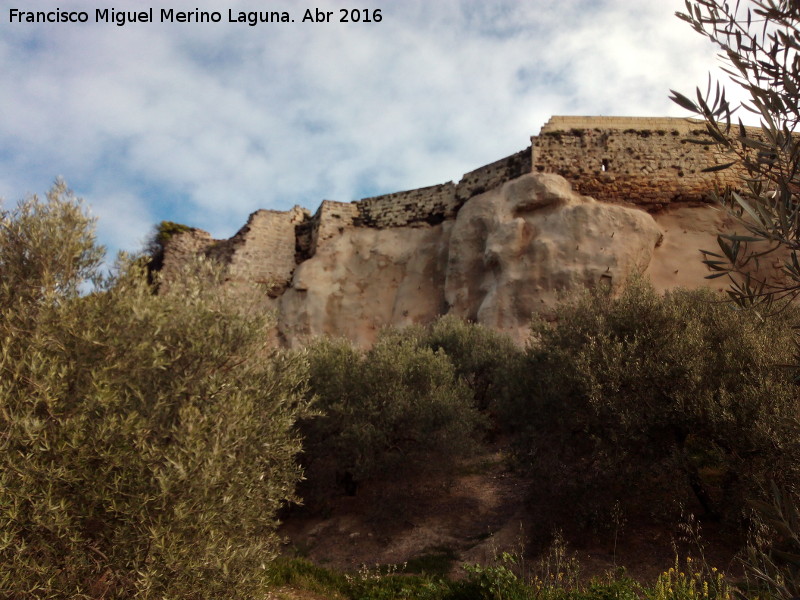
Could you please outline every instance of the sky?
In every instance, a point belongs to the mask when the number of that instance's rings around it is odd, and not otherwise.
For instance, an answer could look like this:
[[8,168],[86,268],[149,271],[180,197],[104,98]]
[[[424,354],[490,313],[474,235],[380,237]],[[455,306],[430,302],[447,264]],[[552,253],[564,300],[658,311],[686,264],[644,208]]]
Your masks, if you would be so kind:
[[[347,201],[456,180],[468,171],[523,149],[551,115],[688,116],[668,99],[670,88],[689,94],[720,72],[714,46],[673,15],[684,8],[684,0],[318,0],[314,2],[247,0],[47,0],[0,0],[0,194],[6,208],[32,193],[43,195],[58,176],[64,179],[98,219],[98,237],[111,253],[140,250],[156,223],[167,219],[207,230],[216,238],[230,238],[258,208],[286,210],[297,204],[314,211],[323,199]],[[87,23],[9,23],[13,11],[86,11]],[[96,9],[153,10],[154,23],[95,22]],[[219,23],[160,22],[160,10],[219,12]],[[229,23],[229,9],[236,19],[239,12],[286,11],[294,23]],[[307,10],[330,13],[329,22],[302,21]],[[355,10],[361,22],[339,22],[342,14]]]

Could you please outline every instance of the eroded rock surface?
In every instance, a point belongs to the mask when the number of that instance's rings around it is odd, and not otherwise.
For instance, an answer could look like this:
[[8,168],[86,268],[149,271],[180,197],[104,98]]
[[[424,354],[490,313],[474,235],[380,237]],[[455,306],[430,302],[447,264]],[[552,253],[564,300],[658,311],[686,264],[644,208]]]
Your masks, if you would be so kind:
[[[714,223],[705,223],[706,231],[683,235],[681,221],[687,219],[686,209],[664,219],[669,225],[669,252],[663,254],[662,267],[652,262],[665,233],[651,214],[633,207],[601,203],[575,193],[563,178],[549,174],[528,174],[468,200],[454,219],[435,226],[377,229],[349,228],[319,247],[315,256],[300,264],[286,293],[280,298],[280,331],[292,345],[319,334],[345,336],[366,346],[372,342],[382,326],[428,322],[443,314],[451,313],[509,333],[524,341],[532,312],[551,309],[559,299],[585,287],[604,283],[617,289],[631,273],[643,273],[649,269],[663,282],[669,280],[672,263],[686,264],[695,280],[704,281],[696,243],[711,241],[708,229]],[[689,214],[704,210],[705,222],[715,217],[706,206],[689,210]],[[685,253],[678,245],[687,241]],[[687,252],[697,255],[687,261]],[[683,276],[676,283],[687,283]]]
[[496,329],[507,331],[519,339],[524,337],[532,312],[550,309],[559,299],[573,291],[600,284],[618,287],[633,272],[642,273],[647,267],[663,235],[652,217],[644,211],[625,206],[600,203],[575,193],[564,179],[554,174],[524,176],[468,201],[459,213],[451,234],[445,292],[450,312]]
[[301,263],[296,269],[290,286],[279,301],[279,332],[289,345],[297,345],[311,337],[322,335],[344,336],[362,345],[369,345],[374,341],[381,327],[431,321],[438,315],[445,313],[444,282],[452,221],[434,226],[380,229],[350,228],[318,245],[316,255]]
[[[526,338],[531,314],[550,311],[559,300],[589,286],[608,285],[617,290],[632,273],[645,273],[660,291],[675,287],[726,286],[724,279],[707,280],[700,249],[715,250],[717,232],[734,231],[734,222],[711,204],[707,190],[736,184],[735,172],[705,170],[722,160],[716,153],[686,142],[686,136],[702,135],[697,123],[680,119],[554,117],[532,141],[532,147],[465,174],[462,180],[345,203],[324,200],[314,216],[300,206],[288,211],[255,211],[240,232],[228,240],[214,240],[205,232],[196,229],[175,236],[164,251],[163,272],[166,281],[191,254],[203,254],[226,265],[228,285],[240,287],[243,294],[264,293],[260,305],[277,311],[278,338],[292,347],[318,335],[344,336],[364,346],[373,343],[382,327],[426,323],[448,312],[507,332],[521,342]],[[576,192],[573,188],[598,194],[600,202]]]

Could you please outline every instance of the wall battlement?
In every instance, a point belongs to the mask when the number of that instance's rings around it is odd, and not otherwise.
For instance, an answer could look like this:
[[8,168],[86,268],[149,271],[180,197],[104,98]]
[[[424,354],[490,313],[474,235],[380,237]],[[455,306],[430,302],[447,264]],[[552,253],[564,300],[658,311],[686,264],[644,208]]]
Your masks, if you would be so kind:
[[716,146],[694,144],[691,139],[710,139],[702,121],[676,118],[599,117],[552,117],[537,136],[532,137],[533,171],[555,173],[567,179],[579,193],[607,202],[629,202],[653,212],[675,202],[708,202],[715,186],[721,189],[738,186],[740,173],[733,169],[714,172],[702,172],[707,168],[730,161]]
[[446,183],[408,191],[394,193],[363,199],[352,203],[357,207],[358,217],[356,223],[360,226],[380,228],[406,226],[416,223],[437,224],[448,218],[453,218],[460,206],[456,194],[456,186],[452,181]]
[[702,169],[729,161],[716,147],[691,143],[690,139],[710,139],[701,121],[679,118],[554,116],[544,126],[528,148],[465,174],[458,183],[451,182],[347,202],[324,200],[314,215],[297,206],[289,211],[259,210],[252,214],[243,228],[229,240],[215,241],[205,232],[197,230],[179,236],[165,254],[165,275],[172,263],[182,262],[188,254],[201,252],[228,265],[228,279],[270,283],[279,295],[291,279],[296,265],[314,256],[320,246],[352,227],[371,228],[428,227],[456,217],[459,210],[470,198],[531,172],[554,173],[565,177],[579,193],[605,202],[632,203],[650,212],[656,212],[673,203],[709,202],[712,189],[738,186],[739,173],[732,169],[708,173]]
[[417,224],[438,224],[444,220],[454,218],[461,206],[470,198],[518,177],[531,171],[531,147],[469,172],[462,177],[458,184],[450,182],[418,189],[388,194],[364,199],[353,202],[359,214],[355,224],[359,226],[382,228],[407,226]]

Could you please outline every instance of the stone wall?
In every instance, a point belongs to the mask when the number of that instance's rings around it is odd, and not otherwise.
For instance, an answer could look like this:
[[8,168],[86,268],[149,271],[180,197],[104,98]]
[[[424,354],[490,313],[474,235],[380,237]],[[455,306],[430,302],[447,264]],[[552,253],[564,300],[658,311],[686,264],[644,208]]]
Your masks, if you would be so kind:
[[381,228],[407,226],[420,223],[437,224],[444,220],[453,218],[465,201],[476,195],[494,188],[531,171],[531,150],[529,148],[474,170],[464,175],[457,185],[452,182],[406,191],[387,194],[359,200],[352,203],[357,207],[358,217],[354,223],[358,226]]
[[[191,233],[196,238],[199,234],[207,243],[198,251],[226,266],[226,280],[233,282],[245,282],[265,287],[271,296],[280,295],[290,281],[296,265],[295,249],[296,245],[296,225],[309,219],[308,211],[298,206],[288,211],[258,210],[250,215],[246,224],[233,237],[226,240],[212,240],[207,232]],[[177,241],[180,247],[189,243],[188,234],[182,234]]]
[[358,216],[356,224],[360,226],[381,228],[406,226],[422,222],[433,224],[441,222],[446,219],[454,217],[459,207],[456,197],[456,185],[452,182],[432,186],[363,199],[354,203],[357,208]]
[[193,228],[188,231],[172,235],[164,246],[164,253],[162,258],[160,271],[163,284],[168,286],[169,282],[180,275],[180,269],[192,258],[204,253],[216,243],[208,232],[197,228]]
[[703,169],[729,161],[715,147],[690,143],[691,138],[708,139],[704,124],[694,120],[673,118],[583,117],[556,117],[551,118],[538,135],[533,137],[531,147],[465,174],[457,184],[452,182],[348,202],[323,201],[314,215],[299,207],[286,211],[260,210],[252,214],[243,228],[228,240],[214,240],[206,232],[195,230],[175,236],[166,249],[163,270],[165,277],[190,255],[202,253],[227,265],[227,279],[265,285],[272,296],[281,294],[290,281],[297,265],[313,257],[322,245],[334,243],[345,232],[352,227],[378,229],[434,225],[454,218],[467,200],[530,172],[554,173],[565,177],[579,193],[602,201],[633,203],[655,213],[673,203],[708,202],[711,189],[739,186],[738,173],[732,169],[704,174]]
[[324,200],[314,215],[310,218],[303,221],[295,226],[296,244],[295,262],[297,264],[315,255],[319,245],[341,234],[345,228],[353,227],[359,217],[359,211],[355,203],[346,203]]
[[461,204],[472,197],[499,186],[506,182],[521,176],[532,171],[532,152],[530,147],[526,149],[507,157],[469,172],[462,177],[457,187],[456,194]]
[[676,118],[567,117],[553,117],[532,140],[534,171],[556,173],[566,178],[579,193],[607,202],[631,202],[653,211],[673,202],[709,202],[709,193],[716,186],[722,189],[739,185],[738,172],[732,169],[703,173],[703,169],[731,161],[715,147],[691,143],[689,139],[710,139],[702,122]]

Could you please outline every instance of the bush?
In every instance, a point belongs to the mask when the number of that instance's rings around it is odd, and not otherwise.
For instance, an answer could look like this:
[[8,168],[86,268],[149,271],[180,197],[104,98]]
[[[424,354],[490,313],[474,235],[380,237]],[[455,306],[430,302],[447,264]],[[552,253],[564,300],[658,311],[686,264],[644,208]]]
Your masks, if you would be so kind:
[[310,391],[317,396],[316,406],[320,414],[302,425],[306,441],[305,454],[311,477],[329,478],[335,475],[349,493],[354,493],[358,482],[420,473],[434,469],[445,471],[471,451],[481,418],[474,406],[470,390],[456,375],[453,365],[445,354],[421,345],[417,329],[386,331],[369,351],[363,353],[344,340],[320,339],[308,348],[310,367]]
[[503,404],[504,421],[518,436],[517,457],[570,495],[576,504],[602,510],[621,500],[623,508],[637,506],[651,513],[671,504],[695,502],[709,518],[740,518],[747,498],[769,478],[798,483],[798,406],[791,372],[776,364],[781,358],[776,349],[791,347],[796,310],[788,308],[779,316],[764,320],[758,314],[732,307],[710,291],[674,291],[660,297],[645,281],[635,281],[616,299],[606,290],[593,290],[576,302],[560,307],[555,324],[534,321],[531,343],[513,389]]
[[95,242],[94,221],[84,213],[81,201],[74,196],[63,181],[58,179],[44,200],[34,196],[21,203],[12,211],[0,210],[0,309],[7,309],[15,305],[26,305],[26,311],[16,311],[16,316],[35,317],[35,304],[56,297],[74,297],[82,284],[95,278],[105,250]]
[[436,351],[443,350],[454,364],[457,375],[465,381],[473,392],[476,406],[481,410],[492,410],[499,392],[507,382],[508,369],[521,357],[522,351],[507,335],[490,329],[479,324],[469,323],[455,316],[444,316],[436,321],[421,334],[422,343]]
[[[304,398],[305,365],[301,359],[263,346],[266,321],[237,312],[220,289],[206,284],[215,272],[202,263],[184,272],[184,279],[166,294],[153,295],[140,261],[120,260],[116,274],[89,294],[79,295],[83,274],[91,271],[99,259],[86,217],[60,221],[58,214],[82,215],[67,190],[56,187],[46,206],[33,197],[3,216],[5,226],[0,233],[0,260],[6,291],[29,290],[23,299],[4,305],[0,327],[0,587],[11,598],[90,597],[147,598],[252,597],[263,590],[267,564],[276,552],[276,510],[290,498],[300,472],[294,458],[300,444],[292,430],[296,419],[307,412]],[[23,239],[48,240],[54,247],[39,246],[30,266],[24,253],[7,252],[19,230]],[[62,238],[83,240],[67,253],[56,242]],[[96,258],[76,269],[75,256]]]

